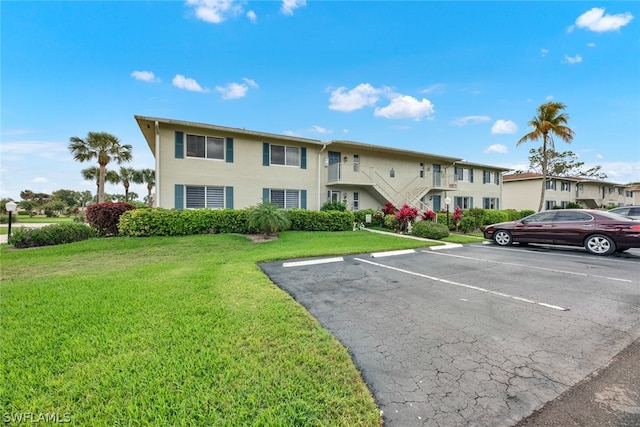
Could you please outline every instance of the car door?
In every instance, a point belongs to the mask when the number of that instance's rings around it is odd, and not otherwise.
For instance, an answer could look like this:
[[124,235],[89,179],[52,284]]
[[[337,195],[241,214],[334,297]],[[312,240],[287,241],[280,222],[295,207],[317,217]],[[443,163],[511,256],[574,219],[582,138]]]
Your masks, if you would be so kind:
[[552,243],[553,239],[552,234],[553,220],[557,212],[555,211],[544,211],[525,218],[519,221],[511,230],[514,241],[525,243]]
[[585,237],[595,229],[596,223],[593,217],[587,213],[583,212],[567,210],[559,210],[554,220],[552,230],[554,244],[567,245],[573,245],[582,246]]

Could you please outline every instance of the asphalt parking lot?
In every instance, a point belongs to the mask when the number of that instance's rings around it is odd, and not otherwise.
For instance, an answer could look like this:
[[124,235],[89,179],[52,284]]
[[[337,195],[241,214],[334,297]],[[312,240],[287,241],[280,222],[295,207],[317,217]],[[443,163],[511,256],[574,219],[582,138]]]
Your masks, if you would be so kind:
[[[640,249],[608,257],[593,256],[578,248],[516,247],[474,244],[452,249],[433,251],[428,249],[268,263],[259,265],[273,282],[290,294],[339,339],[349,351],[382,410],[386,426],[513,426],[610,363],[615,356],[640,337]],[[639,395],[632,395],[630,407],[620,409],[640,418]]]

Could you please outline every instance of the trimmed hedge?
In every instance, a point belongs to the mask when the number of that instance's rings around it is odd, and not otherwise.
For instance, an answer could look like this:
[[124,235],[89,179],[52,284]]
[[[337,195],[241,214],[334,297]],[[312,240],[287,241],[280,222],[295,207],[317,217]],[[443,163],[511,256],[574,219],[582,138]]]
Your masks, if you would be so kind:
[[440,240],[445,237],[449,236],[450,232],[446,225],[440,224],[433,221],[422,220],[414,223],[412,227],[411,233],[418,237]]
[[135,206],[125,202],[118,202],[116,203],[110,202],[89,205],[85,211],[85,216],[87,223],[93,227],[100,236],[118,235],[118,225],[121,215],[125,212],[136,209]]
[[[248,224],[250,209],[238,210],[227,209],[221,210],[204,209],[186,210],[169,210],[162,208],[144,208],[125,212],[121,217],[118,227],[120,235],[132,237],[165,236],[172,236],[215,233],[229,233],[248,234],[260,232],[256,229],[252,229]],[[291,224],[289,229],[301,231],[347,231],[353,229],[354,217],[353,212],[329,211],[315,211],[300,209],[285,210]]]
[[61,224],[53,224],[38,228],[29,228],[21,227],[12,232],[12,234],[8,239],[8,243],[12,245],[16,248],[25,248],[46,246],[70,243],[89,239],[97,236],[96,231],[88,225],[76,223],[63,223]]

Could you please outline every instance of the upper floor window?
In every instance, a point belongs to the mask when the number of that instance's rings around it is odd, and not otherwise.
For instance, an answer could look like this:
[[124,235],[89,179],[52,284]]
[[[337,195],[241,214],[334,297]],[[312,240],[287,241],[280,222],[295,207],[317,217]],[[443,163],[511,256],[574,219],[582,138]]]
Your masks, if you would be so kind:
[[[458,181],[469,182],[473,183],[473,169],[468,168],[456,167],[455,168],[455,180]],[[494,181],[489,181],[492,182]]]
[[549,190],[556,190],[557,186],[556,185],[556,181],[554,180],[549,180],[549,178],[546,182],[546,189]]
[[419,163],[419,176],[420,178],[424,178],[425,174],[425,167],[423,162]]
[[186,134],[187,152],[187,157],[192,157],[224,160],[224,139],[219,137],[205,136],[200,135]]
[[561,184],[561,191],[571,191],[571,184],[570,182],[562,181]]
[[270,163],[273,165],[300,166],[300,148],[296,147],[276,145],[270,145]]
[[483,173],[483,183],[499,184],[500,183],[499,178],[500,177],[499,172],[495,172],[484,170]]
[[353,168],[354,172],[358,172],[359,170],[360,163],[360,159],[358,154],[354,154],[353,157]]

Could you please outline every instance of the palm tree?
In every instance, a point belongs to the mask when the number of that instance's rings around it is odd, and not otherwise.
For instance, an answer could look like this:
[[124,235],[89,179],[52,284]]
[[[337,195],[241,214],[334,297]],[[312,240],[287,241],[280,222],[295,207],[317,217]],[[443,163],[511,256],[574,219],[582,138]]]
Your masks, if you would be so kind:
[[[97,188],[97,192],[96,195],[98,195],[100,187],[100,183],[99,179],[100,173],[100,167],[94,166],[81,170],[82,175],[85,180],[95,180]],[[115,171],[107,170],[105,173],[105,182],[108,182],[112,184],[116,184],[120,181],[118,175]]]
[[550,101],[539,106],[537,110],[537,115],[527,124],[534,129],[521,138],[517,143],[517,146],[527,141],[535,141],[541,138],[543,141],[541,153],[541,166],[543,177],[542,181],[540,202],[538,211],[543,210],[548,170],[549,157],[548,152],[555,149],[554,144],[553,135],[557,136],[566,143],[570,143],[573,139],[573,130],[566,126],[569,118],[568,114],[562,112],[566,107],[563,103]]
[[131,161],[132,156],[131,151],[133,146],[126,144],[121,144],[118,138],[106,132],[89,132],[86,138],[72,137],[70,139],[69,149],[74,156],[74,160],[82,162],[93,160],[97,160],[99,165],[98,190],[98,203],[104,202],[104,189],[106,170],[106,166],[112,161],[119,163]]
[[147,201],[149,207],[153,206],[152,190],[155,185],[155,171],[152,169],[143,169],[139,171],[141,179],[141,183],[145,183],[147,187],[148,192]]
[[265,201],[266,202],[262,203],[251,209],[248,219],[249,227],[252,228],[256,228],[264,233],[265,236],[269,236],[272,233],[276,233],[289,227],[290,222],[285,212],[276,205]]
[[118,182],[122,183],[125,189],[124,201],[129,203],[129,189],[131,182],[139,184],[143,183],[142,178],[139,171],[132,168],[121,167],[119,173],[116,174],[118,178]]

